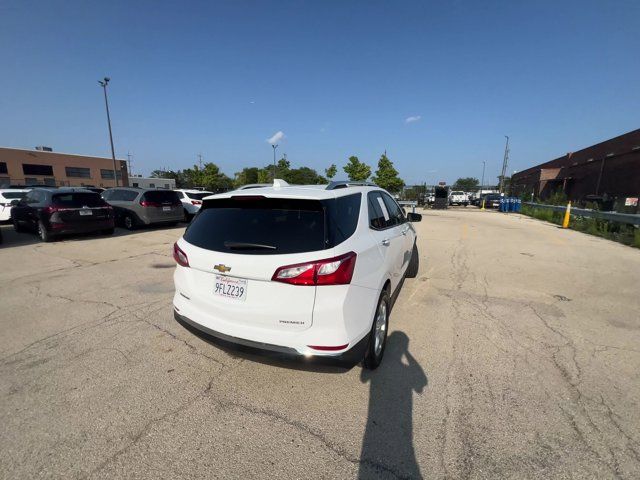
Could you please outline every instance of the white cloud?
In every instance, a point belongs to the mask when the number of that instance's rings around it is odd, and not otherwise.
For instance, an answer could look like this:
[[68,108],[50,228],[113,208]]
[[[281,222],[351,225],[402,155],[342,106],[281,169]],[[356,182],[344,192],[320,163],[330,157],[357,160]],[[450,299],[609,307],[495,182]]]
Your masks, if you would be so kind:
[[408,124],[417,122],[421,120],[421,116],[419,115],[415,115],[417,116],[410,116],[405,119],[405,123]]
[[269,144],[274,145],[276,144],[285,138],[285,134],[281,131],[277,131],[273,136],[266,140]]

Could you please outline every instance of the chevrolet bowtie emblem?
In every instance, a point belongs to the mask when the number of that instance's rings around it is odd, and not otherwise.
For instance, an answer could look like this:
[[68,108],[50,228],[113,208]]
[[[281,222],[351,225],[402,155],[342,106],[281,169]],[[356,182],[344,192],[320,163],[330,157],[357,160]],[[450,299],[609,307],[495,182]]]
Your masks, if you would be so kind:
[[225,273],[230,271],[231,269],[231,267],[227,267],[227,266],[223,264],[219,264],[214,266],[214,269],[222,273]]

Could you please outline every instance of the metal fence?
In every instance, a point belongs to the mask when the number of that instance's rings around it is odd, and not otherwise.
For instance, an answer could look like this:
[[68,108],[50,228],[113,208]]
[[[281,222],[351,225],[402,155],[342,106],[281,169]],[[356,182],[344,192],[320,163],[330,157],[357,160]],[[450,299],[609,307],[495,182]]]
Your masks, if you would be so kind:
[[[572,208],[571,209],[571,215],[576,216],[600,219],[615,222],[634,225],[640,225],[640,214],[627,214],[612,212],[606,212],[588,209]],[[550,210],[563,213],[566,211],[566,206],[557,206],[541,204],[529,202],[523,202],[523,204],[534,208]]]

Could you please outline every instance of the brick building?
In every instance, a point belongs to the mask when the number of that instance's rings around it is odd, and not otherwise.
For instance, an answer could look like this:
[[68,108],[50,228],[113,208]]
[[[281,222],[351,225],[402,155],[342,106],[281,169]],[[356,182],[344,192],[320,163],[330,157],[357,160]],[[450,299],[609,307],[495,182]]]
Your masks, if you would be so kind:
[[570,200],[577,201],[600,200],[612,200],[640,196],[640,129],[638,129],[575,152],[570,152],[563,156],[517,173],[512,176],[512,186],[514,194],[533,193],[536,197],[544,199],[556,191],[564,192]]
[[[29,150],[0,147],[0,187],[12,185],[85,186],[110,187],[115,186],[113,167],[113,160],[109,158],[60,153],[50,151],[45,147],[39,147],[34,150]],[[122,160],[116,160],[116,170],[119,185],[129,186],[129,180],[126,161]]]

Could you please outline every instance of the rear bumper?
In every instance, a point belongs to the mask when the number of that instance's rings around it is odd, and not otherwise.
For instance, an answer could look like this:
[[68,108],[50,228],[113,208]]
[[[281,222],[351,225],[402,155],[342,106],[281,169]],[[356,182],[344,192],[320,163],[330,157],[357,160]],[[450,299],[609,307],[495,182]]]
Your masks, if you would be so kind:
[[284,359],[293,361],[310,360],[326,364],[332,364],[351,367],[360,362],[364,356],[368,343],[368,335],[363,338],[346,351],[332,355],[325,355],[303,354],[294,348],[290,347],[259,342],[231,336],[211,329],[194,321],[186,316],[180,314],[174,309],[174,319],[193,334],[213,343],[236,350],[241,350],[259,354],[267,357]]
[[72,234],[89,233],[114,228],[115,223],[113,218],[109,219],[76,224],[66,223],[49,223],[48,227],[48,231],[53,234]]

